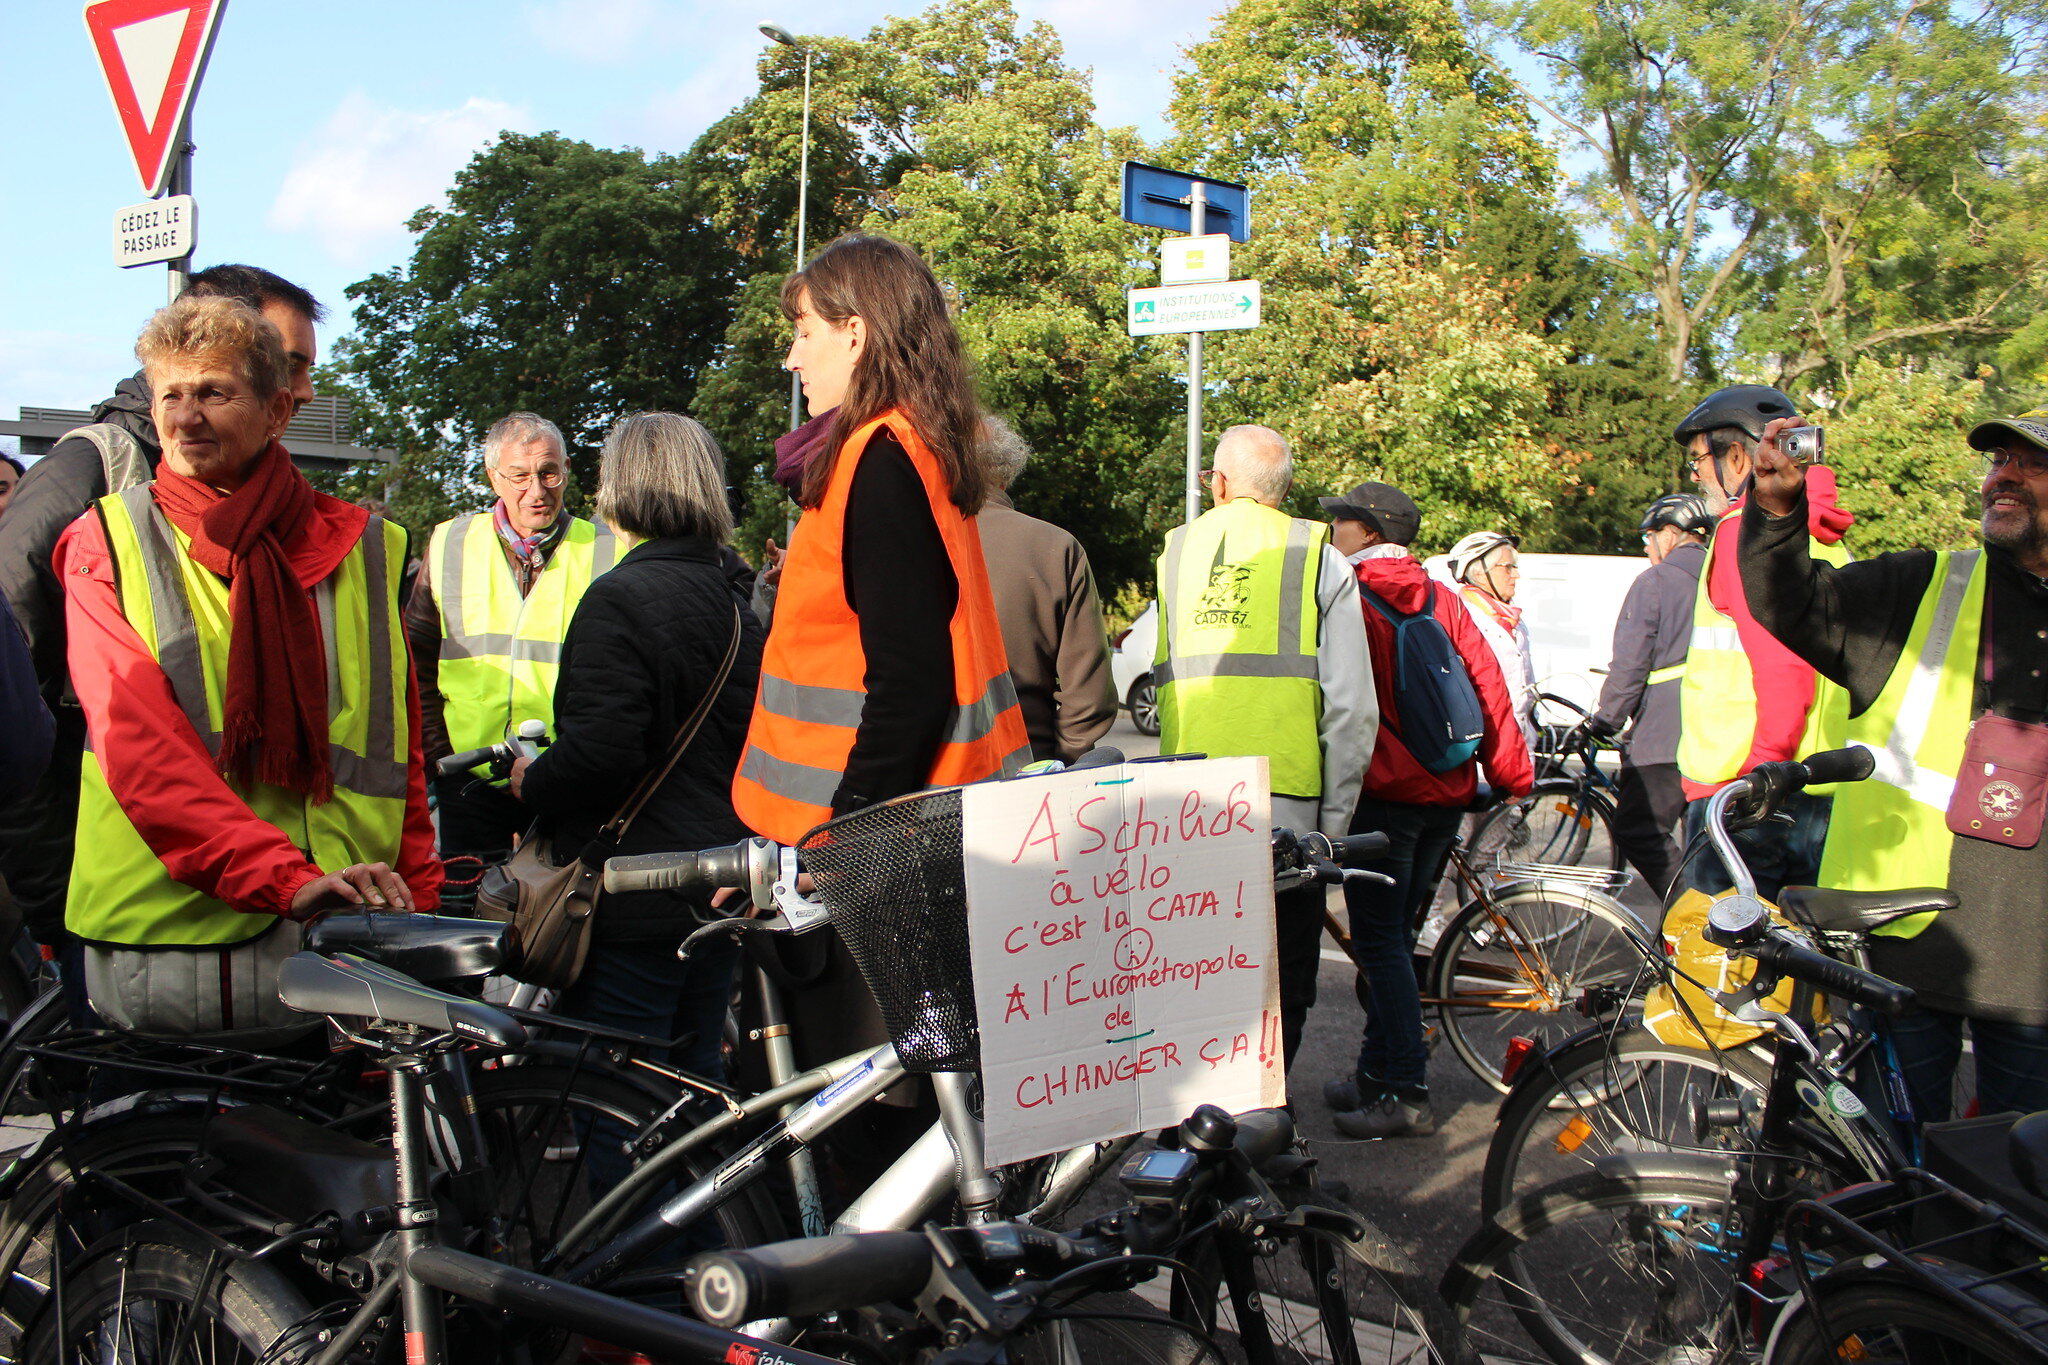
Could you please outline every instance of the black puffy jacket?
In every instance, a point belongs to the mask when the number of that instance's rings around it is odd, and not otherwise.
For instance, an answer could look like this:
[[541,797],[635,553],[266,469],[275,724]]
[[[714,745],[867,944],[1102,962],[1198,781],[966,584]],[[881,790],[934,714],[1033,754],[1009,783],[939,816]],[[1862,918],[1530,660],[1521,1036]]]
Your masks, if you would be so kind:
[[[697,537],[642,542],[585,591],[567,632],[555,700],[555,740],[524,774],[521,798],[552,828],[561,855],[582,847],[615,812],[642,776],[663,761],[675,735],[712,682],[730,639],[737,605],[742,629],[741,649],[717,701],[693,743],[629,830],[619,854],[705,848],[738,841],[751,833],[734,813],[729,792],[753,708],[765,633],[729,580],[718,549],[709,539]],[[600,941],[680,941],[695,925],[689,901],[670,893],[645,892],[603,896],[593,937]]]

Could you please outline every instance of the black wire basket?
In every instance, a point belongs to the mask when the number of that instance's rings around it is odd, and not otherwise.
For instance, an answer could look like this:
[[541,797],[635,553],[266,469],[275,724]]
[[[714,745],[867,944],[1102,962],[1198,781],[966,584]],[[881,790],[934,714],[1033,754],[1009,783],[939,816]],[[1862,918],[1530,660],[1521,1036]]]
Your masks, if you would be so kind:
[[909,1072],[968,1071],[979,1067],[979,1028],[973,990],[962,845],[961,791],[957,786],[913,794],[844,815],[809,832],[800,844],[804,866],[816,881],[814,895],[831,910],[832,920],[872,992],[903,1064]]

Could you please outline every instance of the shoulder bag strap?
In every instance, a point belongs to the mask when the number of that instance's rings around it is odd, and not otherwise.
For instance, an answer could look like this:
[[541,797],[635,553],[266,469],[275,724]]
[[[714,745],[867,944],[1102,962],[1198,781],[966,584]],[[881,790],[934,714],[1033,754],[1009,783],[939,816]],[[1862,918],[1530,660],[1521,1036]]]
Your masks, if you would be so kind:
[[689,717],[679,729],[664,763],[641,780],[620,809],[599,833],[598,838],[616,844],[656,791],[667,778],[702,727],[731,673],[742,643],[743,627],[738,607],[735,603],[733,610],[733,630],[726,652],[713,681]]

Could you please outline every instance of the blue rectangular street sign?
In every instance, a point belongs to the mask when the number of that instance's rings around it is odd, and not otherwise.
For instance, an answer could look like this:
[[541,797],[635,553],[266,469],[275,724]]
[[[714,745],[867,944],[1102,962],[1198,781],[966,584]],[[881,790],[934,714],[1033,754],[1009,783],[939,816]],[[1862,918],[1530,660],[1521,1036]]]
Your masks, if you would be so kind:
[[1122,170],[1122,218],[1131,223],[1184,233],[1191,232],[1191,211],[1188,200],[1195,183],[1203,185],[1206,201],[1204,232],[1226,234],[1233,242],[1246,243],[1250,230],[1247,186],[1126,160]]

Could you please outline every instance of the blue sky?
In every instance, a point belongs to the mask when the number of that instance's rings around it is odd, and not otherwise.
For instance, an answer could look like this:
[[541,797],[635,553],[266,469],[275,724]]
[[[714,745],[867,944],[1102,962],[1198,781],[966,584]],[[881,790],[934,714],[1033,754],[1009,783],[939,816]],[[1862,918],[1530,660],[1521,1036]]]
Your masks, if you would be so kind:
[[[678,151],[753,90],[763,20],[800,33],[863,34],[883,16],[922,9],[918,0],[856,0],[809,11],[789,0],[689,3],[685,0],[351,0],[234,0],[226,12],[193,116],[199,265],[235,260],[266,266],[310,288],[335,311],[320,337],[323,349],[347,328],[342,287],[409,258],[405,218],[442,195],[456,170],[499,129],[552,130],[602,145]],[[75,1],[13,0],[0,23],[0,125],[6,128],[0,215],[0,415],[11,419],[20,405],[87,407],[133,369],[132,341],[149,312],[165,300],[163,266],[119,270],[110,261],[113,211],[144,198]],[[1100,120],[1157,135],[1180,51],[1203,36],[1225,0],[1015,0],[1024,18],[1047,20],[1063,36],[1070,64],[1093,70]]]

